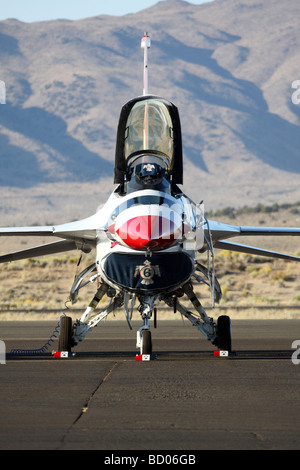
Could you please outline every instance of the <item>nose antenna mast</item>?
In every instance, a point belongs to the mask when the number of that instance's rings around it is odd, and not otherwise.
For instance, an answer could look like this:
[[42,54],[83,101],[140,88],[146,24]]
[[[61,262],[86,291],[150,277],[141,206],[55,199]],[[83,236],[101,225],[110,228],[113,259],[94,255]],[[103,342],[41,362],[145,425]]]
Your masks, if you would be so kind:
[[143,37],[141,41],[141,46],[144,50],[144,81],[143,96],[148,95],[148,50],[151,46],[151,42],[150,37],[149,37],[147,32],[145,32]]

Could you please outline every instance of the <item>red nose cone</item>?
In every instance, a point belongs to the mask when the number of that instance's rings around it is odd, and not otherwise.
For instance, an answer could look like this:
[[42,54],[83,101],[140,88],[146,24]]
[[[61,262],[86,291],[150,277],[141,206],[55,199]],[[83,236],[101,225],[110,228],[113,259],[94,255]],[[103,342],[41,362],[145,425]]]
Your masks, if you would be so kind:
[[175,229],[173,222],[160,216],[154,215],[146,215],[133,218],[127,221],[116,230],[116,232],[120,239],[128,246],[136,250],[140,250],[144,251],[148,249],[154,251],[158,251],[169,247],[174,244],[180,233],[180,231]]

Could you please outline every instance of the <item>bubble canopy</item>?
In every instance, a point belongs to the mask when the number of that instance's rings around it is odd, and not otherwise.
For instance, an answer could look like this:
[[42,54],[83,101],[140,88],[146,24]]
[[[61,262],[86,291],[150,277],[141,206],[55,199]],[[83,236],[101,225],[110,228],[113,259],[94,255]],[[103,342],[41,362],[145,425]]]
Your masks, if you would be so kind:
[[182,146],[180,120],[177,108],[170,102],[164,99],[151,95],[147,95],[130,101],[124,105],[121,111],[118,128],[115,160],[114,183],[119,184],[123,184],[128,179],[133,168],[142,163],[156,164],[164,168],[167,177],[173,184],[182,184]]

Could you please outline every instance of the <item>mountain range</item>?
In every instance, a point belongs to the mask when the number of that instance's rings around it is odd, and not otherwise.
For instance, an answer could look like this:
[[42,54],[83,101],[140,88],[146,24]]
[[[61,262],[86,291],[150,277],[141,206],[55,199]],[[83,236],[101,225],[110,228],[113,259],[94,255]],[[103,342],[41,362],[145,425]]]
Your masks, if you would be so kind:
[[131,99],[142,94],[143,82],[143,53],[139,43],[146,30],[153,41],[149,53],[149,92],[172,101],[179,109],[182,127],[184,159],[184,190],[196,203],[204,199],[205,209],[214,210],[222,207],[293,202],[300,200],[300,105],[292,102],[293,82],[300,79],[300,37],[299,32],[300,4],[298,0],[217,0],[197,6],[181,0],[164,0],[140,12],[123,16],[98,16],[75,21],[65,20],[25,23],[12,18],[0,22],[0,79],[6,84],[6,103],[0,105],[0,225],[61,223],[91,215],[113,190],[113,171],[116,133],[121,106]]

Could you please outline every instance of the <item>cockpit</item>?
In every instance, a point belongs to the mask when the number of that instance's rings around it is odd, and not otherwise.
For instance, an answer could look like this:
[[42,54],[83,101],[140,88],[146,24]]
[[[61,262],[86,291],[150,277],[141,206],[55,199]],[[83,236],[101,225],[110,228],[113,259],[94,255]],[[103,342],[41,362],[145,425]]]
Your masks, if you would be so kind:
[[122,192],[127,193],[141,189],[155,189],[171,193],[173,188],[178,184],[182,184],[182,147],[180,122],[177,108],[170,102],[155,96],[147,95],[128,102],[122,109],[118,129],[115,162],[115,175],[114,182],[120,184]]

